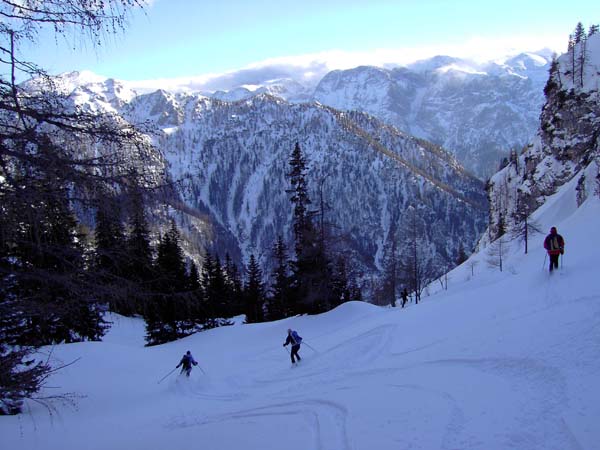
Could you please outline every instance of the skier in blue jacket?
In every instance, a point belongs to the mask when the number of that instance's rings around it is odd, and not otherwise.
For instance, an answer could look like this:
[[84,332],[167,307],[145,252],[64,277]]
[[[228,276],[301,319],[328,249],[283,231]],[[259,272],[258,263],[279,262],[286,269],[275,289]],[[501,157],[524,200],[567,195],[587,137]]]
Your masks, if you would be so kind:
[[290,344],[292,345],[291,350],[291,354],[290,352],[292,364],[296,363],[295,357],[298,361],[302,360],[298,353],[302,339],[297,333],[297,332],[291,329],[288,329],[288,335],[286,340],[283,345],[284,347]]
[[188,350],[184,355],[179,363],[176,367],[177,368],[181,366],[182,366],[181,374],[185,373],[188,378],[191,375],[192,365],[196,366],[198,364],[194,359],[190,351]]

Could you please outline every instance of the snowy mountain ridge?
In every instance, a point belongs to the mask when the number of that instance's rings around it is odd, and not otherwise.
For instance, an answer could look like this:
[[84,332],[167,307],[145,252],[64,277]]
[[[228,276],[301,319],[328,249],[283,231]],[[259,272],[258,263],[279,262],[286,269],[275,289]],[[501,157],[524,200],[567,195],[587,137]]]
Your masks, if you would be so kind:
[[407,68],[386,69],[371,67],[360,67],[344,71],[335,71],[326,75],[316,88],[314,98],[320,102],[342,110],[357,110],[366,112],[408,133],[440,145],[453,153],[464,166],[481,176],[489,175],[495,171],[502,158],[513,148],[520,148],[529,142],[537,129],[539,112],[543,103],[543,86],[548,77],[549,57],[543,52],[539,54],[521,54],[500,64],[495,62],[480,65],[456,58],[440,57],[417,63]]
[[[463,165],[483,177],[495,172],[499,162],[512,148],[525,146],[534,134],[543,98],[542,88],[547,79],[551,56],[548,50],[515,55],[498,60],[479,63],[469,60],[445,56],[438,56],[410,64],[405,67],[387,68],[368,66],[324,72],[322,78],[317,77],[308,84],[304,76],[289,75],[272,77],[273,71],[241,71],[224,75],[221,81],[211,79],[209,84],[193,84],[191,80],[144,82],[113,82],[126,91],[140,95],[152,92],[164,85],[166,90],[175,94],[198,94],[225,101],[240,101],[265,93],[280,97],[292,103],[316,101],[340,110],[356,110],[366,112],[408,133],[440,145],[453,153]],[[65,88],[80,87],[98,83],[102,78],[89,73],[63,74]],[[131,94],[121,94],[123,100],[130,100]]]

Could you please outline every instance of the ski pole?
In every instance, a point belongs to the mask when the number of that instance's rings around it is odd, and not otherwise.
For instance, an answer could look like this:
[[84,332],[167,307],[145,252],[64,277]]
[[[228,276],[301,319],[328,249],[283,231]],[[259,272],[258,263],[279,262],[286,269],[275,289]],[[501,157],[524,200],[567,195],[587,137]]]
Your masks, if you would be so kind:
[[158,384],[160,384],[160,383],[174,372],[177,370],[177,367],[176,367],[167,374],[162,378],[158,381]]
[[545,270],[546,264],[546,260],[547,254],[545,253],[543,266],[542,269]]
[[316,353],[320,353],[317,350],[304,341],[302,342]]
[[198,365],[198,367],[203,374],[206,375],[206,373],[202,368],[202,367]]

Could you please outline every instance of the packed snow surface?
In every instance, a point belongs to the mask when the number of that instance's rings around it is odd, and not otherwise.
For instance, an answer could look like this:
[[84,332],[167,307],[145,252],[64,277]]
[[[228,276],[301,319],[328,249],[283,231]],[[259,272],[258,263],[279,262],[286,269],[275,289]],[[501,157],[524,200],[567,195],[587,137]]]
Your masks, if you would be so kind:
[[[151,349],[143,347],[143,324],[139,320],[114,317],[114,326],[103,342],[55,346],[52,357],[55,364],[80,360],[51,377],[46,395],[69,391],[81,395],[76,407],[58,404],[53,415],[36,403],[29,401],[25,415],[0,418],[0,449],[88,450],[201,448],[206,449],[342,450],[359,449],[545,449],[596,449],[600,447],[600,379],[600,302],[597,232],[600,222],[600,199],[590,198],[576,210],[574,187],[569,183],[535,214],[545,231],[555,224],[567,243],[562,269],[550,275],[544,265],[543,234],[533,237],[528,256],[517,241],[510,244],[503,271],[488,266],[483,252],[449,274],[447,291],[434,283],[420,305],[411,304],[406,308],[384,308],[352,301],[324,315],[291,318],[276,322],[218,328]],[[288,326],[297,330],[305,342],[301,349],[302,363],[293,368],[283,344]],[[158,381],[174,368],[187,349],[200,361],[188,380],[177,370],[159,385]]]

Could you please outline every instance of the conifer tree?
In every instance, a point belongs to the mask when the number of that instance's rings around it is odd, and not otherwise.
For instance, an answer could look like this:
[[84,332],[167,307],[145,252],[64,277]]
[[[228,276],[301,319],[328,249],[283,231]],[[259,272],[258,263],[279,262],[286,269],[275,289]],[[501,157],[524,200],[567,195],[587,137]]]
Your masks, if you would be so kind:
[[14,227],[7,227],[9,243],[5,261],[6,267],[11,273],[9,290],[4,293],[10,297],[24,299],[18,307],[19,313],[24,315],[24,328],[17,338],[18,344],[38,346],[59,342],[72,342],[89,339],[97,341],[104,333],[106,325],[96,304],[97,294],[90,286],[90,279],[85,269],[83,251],[77,229],[77,224],[68,199],[68,190],[60,175],[34,170],[25,170],[22,174],[24,182],[18,195],[29,196],[28,190],[36,190],[30,201],[10,211]]
[[576,68],[575,66],[576,62],[575,47],[575,41],[573,35],[569,35],[568,46],[568,53],[570,56],[571,66],[571,70],[566,72],[567,76],[569,73],[573,82],[574,84],[575,82],[575,72]]
[[180,236],[176,224],[172,220],[171,226],[167,232],[160,241],[158,247],[156,265],[158,272],[158,277],[157,281],[160,292],[180,292],[184,290],[188,282],[183,252],[180,246]]
[[227,313],[225,315],[228,317],[234,316],[242,313],[244,308],[242,304],[243,289],[237,265],[233,261],[228,251],[225,256],[224,268],[225,274],[225,295],[224,302]]
[[210,328],[222,325],[228,323],[223,320],[227,318],[228,311],[224,300],[227,295],[226,281],[223,269],[218,255],[213,256],[207,252],[202,270],[202,283],[204,291],[204,303],[207,313],[207,320],[205,324],[205,328]]
[[331,307],[335,307],[347,301],[352,300],[351,296],[346,259],[341,255],[339,255],[336,261],[332,281],[332,298]]
[[461,264],[466,261],[468,257],[465,251],[462,241],[459,243],[459,247],[457,252],[456,263],[457,266]]
[[295,240],[295,247],[296,257],[301,256],[307,244],[308,235],[311,233],[313,227],[308,212],[308,208],[311,203],[308,194],[306,176],[306,162],[302,150],[297,142],[289,160],[290,170],[288,176],[290,180],[291,189],[287,192],[291,194],[290,200],[294,206],[293,217],[293,228]]
[[317,230],[312,222],[312,218],[308,209],[311,202],[308,195],[306,176],[306,163],[302,152],[297,142],[289,160],[290,170],[288,174],[292,188],[287,192],[291,194],[290,200],[294,206],[293,215],[293,225],[296,257],[292,264],[293,274],[291,283],[293,298],[290,303],[298,309],[294,313],[316,313],[326,311],[329,307],[331,299],[331,277],[329,264],[323,243],[321,230]]
[[132,310],[139,314],[143,314],[152,288],[152,281],[155,277],[153,255],[150,239],[149,227],[145,215],[144,199],[141,190],[135,182],[131,189],[128,196],[131,201],[129,219],[129,232],[126,238],[125,247],[126,260],[124,264],[124,278],[129,281],[127,292],[127,300]]
[[194,329],[204,324],[207,319],[207,315],[204,296],[204,292],[200,280],[201,280],[197,265],[192,261],[189,268],[188,275],[188,282],[187,286],[189,307],[189,317],[188,317],[190,329]]
[[191,260],[188,275],[187,290],[192,291],[196,291],[200,289],[200,279],[199,272],[197,266],[194,261]]
[[269,320],[278,320],[291,315],[298,308],[290,302],[296,297],[291,295],[290,288],[291,279],[290,278],[286,246],[281,235],[279,235],[276,243],[273,249],[273,256],[275,260],[275,267],[272,274],[272,278],[271,295],[268,302],[268,316]]
[[560,68],[556,54],[553,54],[549,69],[549,76],[546,84],[544,88],[544,93],[547,100],[548,100],[552,93],[558,89],[562,87],[562,82],[560,76]]
[[147,345],[153,345],[170,341],[180,338],[189,334],[193,327],[191,300],[190,296],[183,294],[188,290],[189,278],[186,271],[184,256],[179,244],[180,237],[176,224],[172,221],[170,229],[160,240],[158,247],[155,271],[157,275],[154,285],[155,294],[148,309],[145,313],[147,333]]
[[584,39],[585,35],[585,31],[583,26],[581,22],[578,22],[574,31],[573,36],[574,43],[577,44],[579,43]]
[[247,279],[244,290],[244,294],[246,306],[245,310],[247,323],[254,323],[264,321],[264,314],[263,310],[265,302],[265,292],[264,283],[262,279],[262,272],[254,255],[255,254],[251,254],[247,270]]
[[96,223],[94,234],[95,245],[94,250],[94,261],[97,274],[105,286],[103,302],[109,305],[110,310],[127,316],[135,314],[135,309],[127,297],[127,290],[123,286],[123,282],[126,272],[127,259],[125,242],[126,240],[124,228],[122,221],[120,204],[112,194],[104,194],[97,200]]

